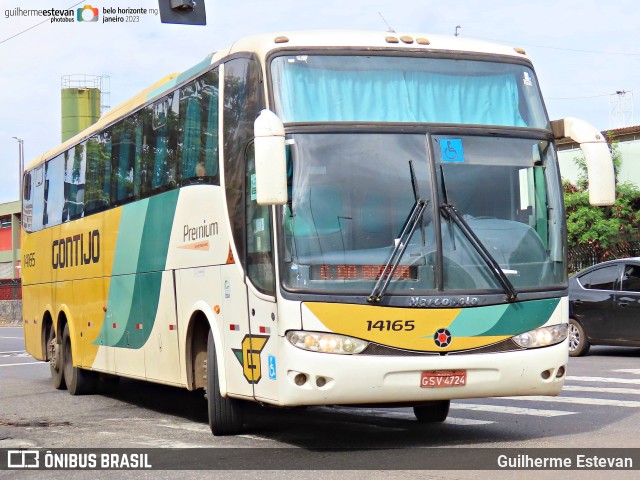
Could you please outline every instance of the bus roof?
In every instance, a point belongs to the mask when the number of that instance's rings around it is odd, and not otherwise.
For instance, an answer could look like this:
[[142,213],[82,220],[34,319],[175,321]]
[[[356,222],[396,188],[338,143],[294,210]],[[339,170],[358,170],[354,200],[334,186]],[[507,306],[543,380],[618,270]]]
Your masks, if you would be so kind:
[[35,158],[25,169],[30,169],[47,160],[56,156],[101,130],[128,113],[134,111],[208,69],[212,65],[231,55],[242,52],[253,52],[263,61],[270,52],[278,49],[351,48],[373,51],[391,50],[395,51],[465,53],[472,53],[527,58],[523,49],[461,37],[410,33],[346,30],[309,30],[263,34],[246,37],[235,42],[229,47],[208,55],[205,59],[184,72],[169,75],[107,112],[94,124],[56,147]]

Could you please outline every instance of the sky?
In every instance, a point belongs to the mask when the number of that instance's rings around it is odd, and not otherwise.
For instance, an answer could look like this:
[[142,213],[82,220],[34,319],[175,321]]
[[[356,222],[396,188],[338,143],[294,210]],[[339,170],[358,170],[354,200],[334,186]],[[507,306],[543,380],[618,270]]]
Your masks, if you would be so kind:
[[[640,124],[640,110],[631,113],[640,103],[640,6],[636,0],[407,0],[206,0],[207,26],[163,25],[159,17],[149,13],[139,16],[136,22],[103,23],[103,8],[134,8],[157,9],[158,0],[0,0],[0,203],[17,200],[19,187],[19,148],[14,136],[23,140],[25,165],[61,142],[61,76],[76,74],[109,76],[110,105],[114,107],[170,73],[183,71],[202,60],[207,54],[225,47],[242,37],[258,33],[314,29],[388,30],[387,24],[397,32],[454,35],[457,26],[459,35],[524,48],[534,64],[550,118],[555,119],[571,116],[582,118],[601,130]],[[86,5],[100,10],[99,22],[41,23],[45,18],[9,15],[16,9],[78,9]]]

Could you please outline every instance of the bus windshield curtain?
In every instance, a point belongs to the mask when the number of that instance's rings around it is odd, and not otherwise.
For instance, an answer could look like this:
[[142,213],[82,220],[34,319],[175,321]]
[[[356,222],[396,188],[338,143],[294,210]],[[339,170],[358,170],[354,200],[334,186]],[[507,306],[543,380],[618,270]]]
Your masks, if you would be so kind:
[[478,124],[522,127],[527,126],[519,111],[518,89],[515,76],[511,74],[461,76],[419,71],[348,71],[310,68],[300,64],[286,64],[277,72],[281,82],[279,93],[279,113],[285,122],[344,121],[408,122],[435,123]]

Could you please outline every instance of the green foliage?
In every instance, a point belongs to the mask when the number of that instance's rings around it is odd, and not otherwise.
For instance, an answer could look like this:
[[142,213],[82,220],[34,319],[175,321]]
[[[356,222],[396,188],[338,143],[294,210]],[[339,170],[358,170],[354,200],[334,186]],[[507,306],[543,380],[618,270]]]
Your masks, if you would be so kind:
[[615,244],[628,239],[639,231],[640,223],[640,189],[631,183],[618,183],[617,179],[621,163],[620,154],[615,141],[611,144],[616,178],[616,200],[614,205],[609,207],[597,207],[589,205],[588,194],[588,182],[585,158],[581,156],[573,159],[580,170],[580,174],[575,185],[567,181],[563,181],[564,198],[567,220],[568,246],[588,245],[595,248],[601,258],[605,258],[610,247]]

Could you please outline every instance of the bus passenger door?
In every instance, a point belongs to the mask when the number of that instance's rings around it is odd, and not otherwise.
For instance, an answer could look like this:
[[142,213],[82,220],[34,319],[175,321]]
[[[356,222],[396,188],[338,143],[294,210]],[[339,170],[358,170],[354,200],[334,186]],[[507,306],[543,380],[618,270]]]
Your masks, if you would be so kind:
[[246,263],[249,317],[251,336],[250,353],[247,357],[253,374],[254,397],[259,398],[277,400],[278,360],[277,338],[278,340],[277,311],[275,297],[275,280],[272,232],[270,217],[271,208],[256,204],[255,164],[253,142],[247,148],[245,188],[246,248]]

